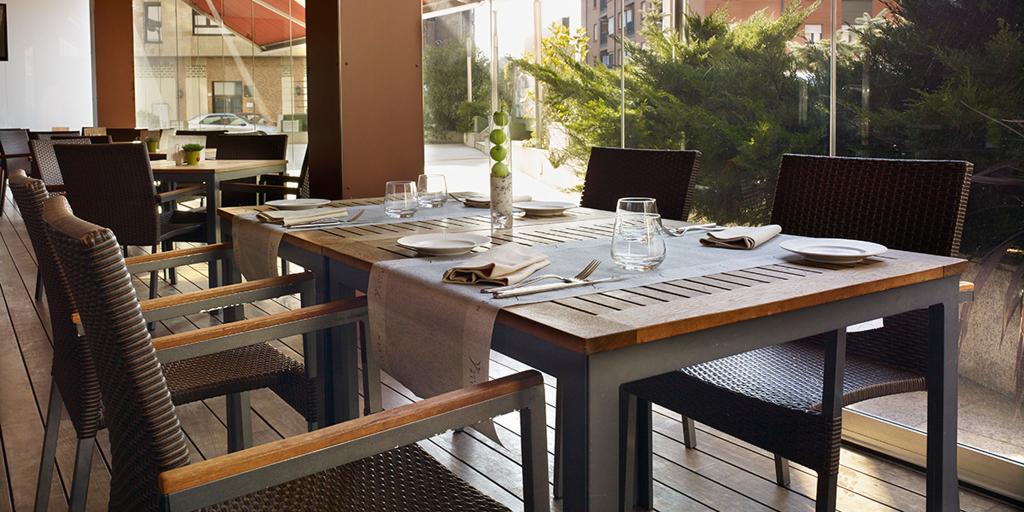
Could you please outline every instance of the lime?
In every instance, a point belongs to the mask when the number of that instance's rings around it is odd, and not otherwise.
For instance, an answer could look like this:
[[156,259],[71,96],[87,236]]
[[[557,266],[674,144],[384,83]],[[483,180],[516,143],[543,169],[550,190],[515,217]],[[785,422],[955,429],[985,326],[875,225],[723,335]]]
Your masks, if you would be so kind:
[[495,177],[504,177],[509,175],[509,168],[505,163],[501,162],[497,162],[492,166],[491,171],[491,175]]
[[505,160],[508,155],[508,152],[505,146],[498,144],[500,145],[495,145],[491,148],[490,153],[491,158],[497,162],[501,162]]
[[506,142],[507,136],[504,130],[499,129],[495,129],[490,132],[489,141],[495,144],[502,144]]
[[498,111],[493,114],[493,120],[495,125],[503,127],[509,124],[509,116],[507,112],[503,111]]

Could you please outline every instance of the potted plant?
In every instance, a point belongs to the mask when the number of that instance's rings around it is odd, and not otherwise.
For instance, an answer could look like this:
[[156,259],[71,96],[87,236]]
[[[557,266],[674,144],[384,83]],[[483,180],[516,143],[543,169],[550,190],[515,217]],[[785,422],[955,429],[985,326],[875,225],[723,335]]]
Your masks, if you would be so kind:
[[204,150],[204,146],[199,144],[190,143],[183,146],[182,149],[185,159],[185,165],[197,165],[200,159],[200,153]]
[[149,137],[145,140],[149,153],[154,153],[158,152],[159,148],[159,144],[160,140],[159,137]]

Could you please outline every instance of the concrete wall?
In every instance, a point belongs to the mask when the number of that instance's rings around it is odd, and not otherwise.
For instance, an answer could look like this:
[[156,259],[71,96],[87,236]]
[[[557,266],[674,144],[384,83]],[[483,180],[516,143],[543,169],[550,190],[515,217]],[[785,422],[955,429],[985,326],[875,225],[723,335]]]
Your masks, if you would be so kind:
[[7,4],[8,26],[9,61],[0,63],[0,127],[16,127],[45,130],[58,126],[64,126],[76,129],[93,124],[93,90],[91,62],[92,50],[90,27],[89,0],[3,0]]

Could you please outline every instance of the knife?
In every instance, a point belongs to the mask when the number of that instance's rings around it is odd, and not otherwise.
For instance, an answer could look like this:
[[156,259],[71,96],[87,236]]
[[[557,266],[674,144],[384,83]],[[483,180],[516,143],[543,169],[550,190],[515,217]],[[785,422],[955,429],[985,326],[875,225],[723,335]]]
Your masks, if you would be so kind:
[[508,298],[553,291],[578,287],[601,283],[619,281],[625,278],[620,276],[618,277],[612,277],[593,280],[588,280],[565,283],[558,283],[529,286],[503,291],[498,291],[493,293],[494,298]]

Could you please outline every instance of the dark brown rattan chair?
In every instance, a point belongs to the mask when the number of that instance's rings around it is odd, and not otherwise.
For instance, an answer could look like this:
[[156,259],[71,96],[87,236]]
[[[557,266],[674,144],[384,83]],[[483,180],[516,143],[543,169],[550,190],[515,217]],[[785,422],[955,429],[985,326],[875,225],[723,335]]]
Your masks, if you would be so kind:
[[106,128],[106,135],[110,136],[113,142],[132,142],[139,141],[144,130],[136,128]]
[[0,129],[0,218],[3,214],[8,177],[15,169],[23,169],[28,173],[31,169],[31,157],[28,130],[20,129]]
[[686,220],[690,210],[696,172],[701,154],[693,150],[663,150],[592,147],[580,206],[608,211],[615,211],[618,199],[624,197],[651,197],[656,199],[659,213],[666,219]]
[[[237,135],[227,134],[217,137],[217,160],[285,160],[287,152],[288,134],[263,135],[241,134]],[[221,206],[242,206],[255,204],[255,198],[251,192],[241,192],[233,190],[230,184],[248,184],[255,185],[259,182],[256,177],[228,181],[222,183]]]
[[[85,350],[73,321],[72,302],[59,279],[59,265],[48,239],[42,217],[43,202],[48,198],[46,188],[40,180],[26,177],[20,169],[11,176],[11,188],[20,210],[48,290],[48,307],[53,336],[53,357],[51,391],[36,499],[36,510],[46,510],[52,476],[54,451],[58,437],[62,401],[79,438],[71,495],[71,510],[80,510],[84,507],[89,478],[89,464],[96,432],[104,426],[99,404],[99,389],[91,353]],[[318,423],[319,405],[316,400],[315,381],[307,376],[303,365],[285,356],[264,342],[197,358],[166,362],[162,367],[174,404],[181,404],[268,387],[306,417],[312,429]],[[143,314],[150,318],[170,318],[184,314],[182,308],[195,312],[211,307],[288,295],[293,292],[313,293],[312,275],[296,275],[245,283],[244,297],[239,295],[240,286],[228,286],[209,291],[171,296],[141,303]],[[171,264],[175,259],[186,258],[194,261],[204,255],[230,260],[231,248],[219,245],[127,259],[129,268],[150,265]],[[250,443],[243,432],[249,419],[246,411],[233,410],[228,415],[231,432],[244,434],[229,440],[229,447],[235,451]]]
[[90,143],[95,144],[108,144],[112,142],[110,136],[106,135],[89,135],[85,136],[81,135],[52,135],[49,140],[58,140],[75,139],[84,138],[89,139]]
[[[650,403],[655,403],[684,415],[684,437],[687,447],[695,446],[694,419],[776,454],[777,483],[788,486],[788,459],[818,472],[817,511],[833,511],[835,506],[841,435],[841,407],[876,397],[925,389],[927,309],[885,318],[883,328],[847,334],[847,354],[837,353],[836,358],[846,357],[841,406],[823,411],[822,404],[830,402],[835,390],[822,383],[836,381],[823,375],[827,351],[835,352],[835,336],[822,335],[740,354],[629,384],[624,389],[638,398],[639,424],[644,426],[637,439],[649,439]],[[949,256],[958,252],[973,164],[957,161],[892,160],[795,155],[783,155],[772,218],[790,235],[870,240],[894,249]],[[641,501],[650,509],[650,466],[640,469]],[[649,442],[641,442],[642,449],[650,450]]]
[[[281,175],[262,175],[259,183],[249,183],[227,182],[221,184],[221,192],[245,193],[251,198],[246,200],[248,204],[261,204],[270,200],[283,199],[287,196],[294,196],[298,198],[310,198],[309,177],[308,150],[304,157],[299,176]],[[296,186],[289,186],[289,184],[296,184]]]
[[80,133],[76,131],[30,131],[29,134],[30,140],[49,140],[56,136],[66,136],[81,137]]
[[[199,194],[201,185],[190,185],[157,194],[146,146],[141,144],[109,144],[105,145],[58,145],[54,146],[65,183],[68,199],[82,218],[113,230],[125,246],[149,246],[154,253],[166,242],[205,242],[205,214],[171,209],[160,213],[159,206]],[[156,298],[159,283],[156,269],[150,275],[150,298]]]
[[219,136],[226,134],[228,130],[176,130],[175,135],[178,136],[201,136],[206,137],[205,147],[208,149],[217,149]]
[[[438,433],[515,410],[521,410],[526,510],[548,509],[543,384],[540,373],[529,371],[301,435],[189,465],[189,453],[161,366],[162,354],[174,347],[150,338],[117,242],[111,231],[73,217],[61,196],[46,202],[43,216],[60,260],[63,282],[69,288],[80,315],[96,367],[112,448],[110,510],[226,510],[473,511],[508,510],[455,476],[414,443]],[[208,352],[224,349],[216,339],[193,344]]]

